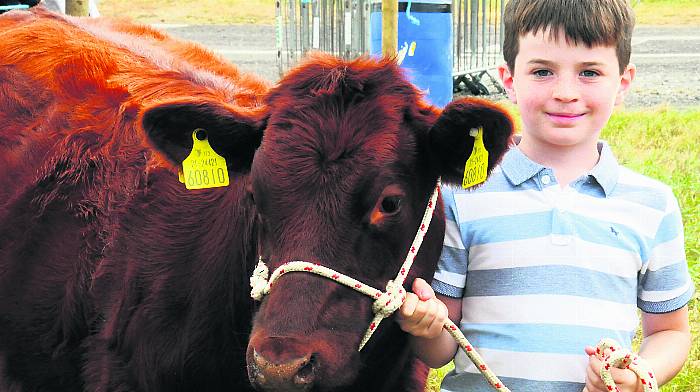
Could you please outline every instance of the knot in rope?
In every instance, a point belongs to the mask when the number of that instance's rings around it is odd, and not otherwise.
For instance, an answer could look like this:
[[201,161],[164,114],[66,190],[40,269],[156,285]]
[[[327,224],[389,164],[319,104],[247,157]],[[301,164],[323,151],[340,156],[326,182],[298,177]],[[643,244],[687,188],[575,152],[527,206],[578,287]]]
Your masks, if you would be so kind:
[[373,304],[373,313],[384,318],[388,317],[401,307],[406,298],[406,292],[401,284],[396,283],[394,280],[390,280],[386,286],[386,291],[382,293],[380,297],[375,300]]
[[379,292],[376,299],[373,303],[372,309],[375,316],[374,317],[364,335],[361,341],[359,349],[361,350],[369,340],[379,325],[382,320],[392,315],[395,311],[399,309],[406,299],[406,292],[401,283],[396,280],[391,280],[387,283],[385,292]]
[[269,272],[268,268],[262,260],[261,257],[250,279],[251,293],[251,297],[259,302],[269,291],[269,284],[268,280]]

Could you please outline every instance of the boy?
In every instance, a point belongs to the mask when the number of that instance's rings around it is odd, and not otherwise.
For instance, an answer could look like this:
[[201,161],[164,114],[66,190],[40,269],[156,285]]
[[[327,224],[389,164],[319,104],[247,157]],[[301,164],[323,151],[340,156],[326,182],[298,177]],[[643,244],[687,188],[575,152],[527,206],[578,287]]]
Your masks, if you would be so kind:
[[[446,242],[432,286],[417,279],[397,318],[402,329],[414,335],[413,344],[419,356],[431,367],[439,368],[454,358],[456,369],[446,376],[442,384],[443,391],[488,391],[492,390],[442,326],[448,313],[507,387],[514,391],[587,392],[607,391],[599,375],[600,364],[592,348],[602,338],[611,337],[629,349],[638,321],[636,306],[641,309],[644,340],[639,353],[654,371],[660,385],[671,379],[682,367],[690,347],[687,304],[694,291],[685,260],[682,223],[677,202],[669,187],[619,166],[607,144],[597,140],[615,105],[621,102],[634,77],[635,69],[629,62],[634,15],[625,0],[509,0],[505,10],[504,65],[498,69],[509,98],[518,106],[523,122],[522,135],[487,182],[475,191],[445,188],[443,194],[447,224]],[[613,376],[621,392],[643,390],[633,371],[614,369]]]

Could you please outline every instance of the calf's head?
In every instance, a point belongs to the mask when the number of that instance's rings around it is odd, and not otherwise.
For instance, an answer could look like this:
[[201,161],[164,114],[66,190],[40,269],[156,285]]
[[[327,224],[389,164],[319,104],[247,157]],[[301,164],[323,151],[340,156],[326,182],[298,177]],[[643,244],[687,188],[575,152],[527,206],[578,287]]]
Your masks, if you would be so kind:
[[[258,212],[259,254],[272,271],[285,262],[300,260],[323,265],[382,290],[397,273],[407,254],[437,180],[450,183],[461,183],[466,161],[472,150],[474,139],[469,132],[471,128],[483,127],[485,146],[489,152],[489,170],[495,165],[509,145],[512,129],[510,118],[494,104],[485,101],[465,100],[453,102],[442,111],[425,103],[416,89],[406,81],[398,67],[390,60],[376,61],[364,58],[348,62],[318,54],[287,74],[268,96],[266,124],[263,138],[252,162],[250,193]],[[263,301],[255,318],[247,355],[251,382],[262,390],[330,390],[352,383],[372,350],[383,350],[382,339],[396,331],[391,322],[384,322],[362,353],[358,351],[358,345],[372,317],[372,299],[325,278],[306,273],[289,273],[280,278]],[[444,233],[444,218],[440,204],[406,282],[406,287],[417,277],[430,278],[438,260]]]
[[[497,163],[510,142],[512,127],[510,118],[494,104],[478,100],[459,100],[440,110],[425,103],[418,92],[391,60],[376,61],[364,58],[347,62],[319,53],[286,75],[268,94],[264,104],[238,106],[204,94],[182,100],[157,103],[143,109],[141,123],[151,143],[172,163],[179,165],[191,151],[193,129],[205,128],[210,146],[226,159],[234,181],[230,187],[192,192],[231,195],[228,208],[253,208],[257,214],[256,231],[258,252],[271,270],[286,262],[298,260],[321,264],[381,290],[396,275],[408,252],[438,178],[447,183],[461,183],[466,161],[475,143],[469,129],[483,127],[485,148],[489,151],[488,169]],[[253,384],[262,390],[331,390],[354,383],[361,369],[379,352],[392,352],[384,342],[398,332],[392,322],[383,322],[362,352],[357,349],[372,316],[372,299],[325,278],[310,274],[292,273],[281,276],[261,305],[254,321],[247,353],[249,376]],[[439,202],[434,217],[406,281],[406,287],[417,277],[429,278],[437,263],[444,233],[442,206]],[[248,188],[249,200],[235,207],[230,203],[239,203],[241,188]],[[249,287],[236,287],[231,290],[247,291]]]

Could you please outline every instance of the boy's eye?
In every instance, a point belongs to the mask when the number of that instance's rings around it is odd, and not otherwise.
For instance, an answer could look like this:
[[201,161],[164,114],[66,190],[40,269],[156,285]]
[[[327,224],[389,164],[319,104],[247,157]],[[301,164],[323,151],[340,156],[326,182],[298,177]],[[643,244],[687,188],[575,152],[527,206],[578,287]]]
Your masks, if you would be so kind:
[[595,77],[599,75],[599,73],[595,71],[591,70],[585,70],[581,72],[581,75],[588,78],[591,77]]
[[541,70],[536,70],[532,73],[536,76],[539,77],[544,77],[552,75],[552,72],[548,70],[544,69],[539,69]]

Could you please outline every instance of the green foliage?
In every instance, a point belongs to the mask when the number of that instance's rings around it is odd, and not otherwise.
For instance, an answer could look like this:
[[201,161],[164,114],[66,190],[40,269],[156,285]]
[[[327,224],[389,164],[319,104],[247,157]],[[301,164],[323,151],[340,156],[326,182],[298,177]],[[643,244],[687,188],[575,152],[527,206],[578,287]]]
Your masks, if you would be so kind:
[[442,380],[448,372],[454,369],[454,364],[455,363],[451,362],[439,369],[431,369],[426,384],[425,392],[429,392],[433,391],[438,392],[440,391],[440,384]]
[[[602,133],[601,138],[609,142],[620,163],[633,170],[661,181],[671,186],[679,201],[685,227],[686,254],[691,275],[697,287],[700,280],[700,108],[683,111],[669,108],[658,108],[651,110],[619,111],[613,115]],[[683,392],[699,390],[700,378],[700,295],[696,294],[689,304],[691,328],[693,342],[688,360],[680,373],[669,383],[661,388],[662,392]],[[432,371],[425,391],[439,391],[439,382],[453,365]]]

